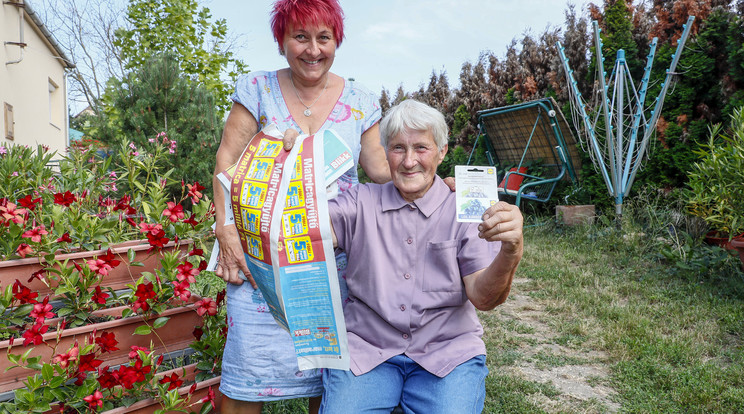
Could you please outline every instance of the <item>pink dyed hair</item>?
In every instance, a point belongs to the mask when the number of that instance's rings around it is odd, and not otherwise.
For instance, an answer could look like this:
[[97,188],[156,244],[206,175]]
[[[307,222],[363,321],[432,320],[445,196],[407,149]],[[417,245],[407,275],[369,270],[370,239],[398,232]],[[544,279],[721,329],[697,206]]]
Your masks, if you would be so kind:
[[325,24],[332,29],[334,38],[338,48],[340,46],[344,37],[344,14],[342,9],[337,0],[277,0],[274,5],[271,15],[271,27],[274,38],[278,44],[280,53],[283,53],[283,39],[287,29],[291,25],[297,25],[301,26]]

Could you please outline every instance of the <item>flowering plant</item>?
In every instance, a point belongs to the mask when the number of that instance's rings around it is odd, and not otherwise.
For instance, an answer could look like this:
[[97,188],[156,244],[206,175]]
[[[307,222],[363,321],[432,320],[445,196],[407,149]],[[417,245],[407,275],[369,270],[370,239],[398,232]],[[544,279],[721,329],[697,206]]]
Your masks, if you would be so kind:
[[[42,257],[46,254],[83,250],[92,250],[124,241],[146,238],[152,247],[161,247],[169,241],[179,238],[199,239],[210,234],[213,214],[212,203],[200,192],[205,188],[198,183],[181,183],[180,199],[169,199],[167,187],[174,183],[170,177],[172,169],[162,172],[168,161],[168,154],[175,150],[174,142],[161,133],[151,141],[151,148],[138,149],[132,144],[123,143],[115,156],[101,157],[93,147],[72,147],[55,169],[51,164],[52,155],[42,145],[35,150],[21,146],[0,146],[0,229],[4,229],[7,235],[0,240],[0,260],[28,257]],[[191,215],[183,208],[188,202],[191,206]]]
[[[131,346],[128,363],[115,367],[105,364],[107,354],[118,351],[119,340],[112,331],[91,332],[83,343],[67,344],[61,339],[65,330],[90,322],[96,310],[115,305],[126,305],[119,317],[141,317],[142,324],[133,332],[137,335],[146,335],[168,327],[168,317],[160,315],[170,308],[192,303],[202,323],[194,328],[195,342],[190,345],[194,350],[195,369],[201,371],[191,380],[198,380],[218,374],[226,332],[223,305],[225,292],[219,292],[216,299],[192,293],[197,277],[206,266],[202,249],[195,248],[183,254],[177,251],[165,253],[160,261],[160,268],[144,271],[125,293],[104,292],[99,283],[94,287],[89,283],[90,291],[75,292],[63,285],[56,287],[53,293],[42,298],[18,281],[0,299],[0,310],[6,314],[12,326],[0,325],[10,337],[7,355],[11,368],[24,368],[34,372],[26,380],[27,389],[16,389],[14,402],[0,404],[0,411],[12,412],[41,410],[48,411],[54,403],[59,405],[60,412],[96,411],[130,404],[144,398],[156,398],[165,411],[184,411],[207,400],[192,401],[193,389],[183,395],[173,391],[183,385],[185,372],[176,370],[167,375],[156,374],[163,364],[163,355],[156,356],[154,347]],[[118,261],[109,257],[90,259],[84,266],[62,263],[58,272],[65,281],[74,278],[96,281],[96,275],[119,266]],[[51,349],[46,360],[32,347],[45,347]],[[46,333],[57,330],[55,338],[45,338]],[[210,390],[206,398],[214,400],[214,393]],[[21,354],[14,353],[14,346],[21,349]]]
[[[130,144],[122,144],[116,157],[101,157],[88,147],[72,149],[56,168],[49,165],[53,156],[40,146],[36,151],[26,147],[0,147],[0,231],[8,230],[0,243],[0,259],[34,256],[42,266],[33,273],[0,286],[0,311],[6,316],[0,322],[0,340],[7,339],[7,371],[29,370],[25,388],[16,389],[14,401],[0,404],[0,412],[47,412],[55,406],[62,412],[87,412],[126,406],[141,398],[155,397],[164,410],[185,412],[215,396],[211,389],[205,398],[195,402],[192,389],[182,390],[184,370],[159,373],[165,367],[161,334],[171,328],[169,310],[187,305],[200,322],[195,322],[192,360],[196,362],[195,380],[218,374],[226,330],[222,305],[225,293],[217,293],[216,301],[208,296],[208,285],[197,288],[196,278],[206,267],[203,244],[211,235],[213,204],[200,193],[204,188],[197,183],[181,185],[180,198],[168,198],[171,170],[162,173],[168,156],[177,146],[163,134],[150,141],[152,148],[139,149]],[[139,325],[133,334],[153,337],[149,347],[133,346],[126,362],[106,363],[119,350],[121,338],[109,330],[94,331],[73,343],[64,342],[65,333],[95,322],[117,318],[137,319]],[[149,258],[157,254],[157,265],[145,267],[130,248],[125,259],[113,253],[110,247],[117,242],[147,238]],[[124,290],[115,290],[106,284],[106,276],[127,265],[131,283]],[[61,259],[58,253],[80,249],[101,249],[95,256],[81,260]],[[190,251],[162,251],[171,240],[180,243],[188,239],[194,242]],[[33,282],[46,284],[50,293],[42,294],[28,286]],[[117,306],[123,309],[113,316],[103,311]]]

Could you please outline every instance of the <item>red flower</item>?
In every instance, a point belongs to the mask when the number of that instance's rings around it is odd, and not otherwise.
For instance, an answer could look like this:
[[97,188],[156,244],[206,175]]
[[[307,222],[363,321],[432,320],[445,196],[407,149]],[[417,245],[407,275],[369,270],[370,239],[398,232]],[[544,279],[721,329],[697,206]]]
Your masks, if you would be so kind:
[[102,388],[109,389],[113,388],[119,384],[117,376],[117,372],[113,372],[109,371],[110,367],[106,366],[101,370],[99,372],[98,381]]
[[26,195],[26,196],[18,200],[18,204],[33,211],[36,208],[37,204],[41,204],[43,198],[39,197],[35,199],[33,199],[30,195]]
[[215,398],[215,394],[211,386],[210,385],[207,395],[199,400],[199,403],[203,403],[208,402],[211,404],[213,409],[216,409],[215,402],[214,403]]
[[226,295],[226,289],[224,289],[217,293],[216,297],[216,301],[218,305],[220,305],[224,302]]
[[142,299],[138,299],[132,304],[132,308],[135,312],[139,309],[142,309],[144,313],[145,312],[149,310],[150,306],[147,302],[147,301]]
[[138,357],[138,351],[148,351],[148,348],[134,345],[130,347],[131,350],[128,355],[130,359],[134,359]]
[[75,374],[70,377],[70,379],[75,378],[75,380],[74,384],[79,387],[83,385],[84,382],[87,377],[87,372],[77,371]]
[[154,235],[157,234],[163,230],[162,225],[158,223],[152,224],[142,222],[136,226],[140,227],[140,232],[145,233],[149,233]]
[[56,315],[50,311],[54,308],[49,302],[49,296],[46,296],[41,303],[34,304],[33,308],[30,313],[29,316],[35,319],[35,323],[39,324],[43,324],[45,319],[52,318]]
[[188,300],[191,295],[189,288],[190,284],[186,281],[179,282],[173,281],[172,283],[174,286],[174,291],[173,295],[180,298],[184,302]]
[[90,371],[95,371],[98,366],[102,364],[102,360],[95,359],[95,354],[91,353],[84,355],[80,356],[80,363],[78,369],[79,372],[82,373]]
[[108,263],[101,259],[92,259],[87,261],[87,264],[90,270],[101,275],[107,275],[112,268]]
[[196,326],[192,333],[194,337],[195,337],[197,341],[200,340],[203,335],[203,331],[201,327],[200,326]]
[[79,352],[78,344],[76,342],[72,349],[68,352],[64,354],[58,354],[53,358],[52,362],[58,365],[63,368],[67,368],[70,362],[77,360]]
[[217,303],[212,299],[207,297],[196,302],[197,312],[201,317],[206,313],[211,316],[216,315],[217,311]]
[[47,272],[46,269],[41,269],[37,271],[33,273],[32,273],[31,277],[27,280],[27,283],[31,283],[34,279],[37,279],[43,282],[45,282],[45,276]]
[[27,210],[23,209],[17,209],[15,204],[8,202],[7,201],[4,205],[0,205],[0,222],[7,226],[11,222],[22,225],[25,222],[27,214]]
[[199,248],[195,248],[189,252],[188,255],[189,256],[202,256],[203,258],[204,252],[202,249]]
[[142,283],[138,285],[135,294],[139,298],[145,300],[150,299],[155,297],[156,295],[153,289],[153,285],[152,281],[147,283]]
[[60,243],[62,242],[71,243],[72,241],[72,240],[68,232],[65,232],[62,236],[57,239],[56,242]]
[[190,284],[196,282],[195,276],[200,273],[199,269],[194,269],[192,264],[189,262],[185,262],[182,264],[177,266],[178,274],[177,272],[176,277],[180,282],[186,281]]
[[128,366],[122,365],[117,372],[120,384],[127,389],[131,389],[135,383],[145,381],[146,379],[146,375],[151,371],[152,367],[150,366],[143,366],[142,360],[138,359],[135,362],[134,366]]
[[119,199],[116,205],[112,211],[117,211],[121,210],[127,215],[131,215],[136,213],[136,209],[133,208],[130,204],[131,200],[131,196],[125,195],[120,199]]
[[183,223],[189,224],[194,228],[200,223],[195,219],[195,215],[193,214],[187,219],[182,221],[185,222]]
[[34,251],[32,247],[26,243],[21,243],[16,250],[16,252],[20,257],[24,258],[29,254],[33,253]]
[[179,376],[175,373],[174,373],[170,375],[172,376],[163,376],[163,378],[158,382],[161,384],[169,384],[168,387],[168,391],[178,388],[183,385],[183,380],[181,380]]
[[165,236],[165,233],[162,229],[155,234],[147,233],[147,237],[148,241],[152,248],[157,248],[155,247],[161,248],[171,240]]
[[100,286],[96,286],[92,299],[95,303],[103,305],[105,304],[107,299],[110,295],[108,293],[102,292]]
[[44,343],[42,334],[46,333],[49,328],[49,325],[43,325],[40,323],[36,323],[33,327],[29,329],[22,335],[24,339],[23,346],[27,346],[32,343],[35,346]]
[[168,202],[166,207],[163,212],[162,215],[167,217],[170,221],[174,223],[181,219],[182,219],[186,216],[183,211],[183,207],[179,204],[177,206],[175,202]]
[[201,185],[196,181],[193,186],[190,184],[185,184],[188,189],[188,196],[192,198],[192,201],[195,205],[203,196],[204,195],[200,192],[205,189],[205,187]]
[[41,237],[49,233],[45,229],[44,225],[39,225],[23,233],[22,236],[24,238],[30,238],[34,242],[38,243],[41,242]]
[[103,195],[99,195],[99,200],[98,205],[101,207],[109,208],[115,205],[115,201],[109,197],[103,197]]
[[115,267],[117,267],[121,262],[115,258],[114,254],[113,254],[110,249],[105,253],[107,254],[98,257],[87,261],[88,266],[90,270],[104,276],[109,274],[109,271]]
[[144,311],[149,310],[149,305],[147,302],[147,300],[155,297],[156,295],[153,289],[153,282],[149,282],[145,284],[139,284],[134,294],[137,298],[133,305],[133,308],[135,311],[140,308]]
[[97,390],[92,394],[82,399],[87,402],[90,409],[94,411],[98,409],[103,407],[103,394]]
[[60,205],[64,205],[62,206],[68,207],[77,200],[76,196],[69,191],[64,192],[66,193],[58,193],[54,194],[54,203]]
[[23,304],[33,303],[37,303],[38,292],[33,292],[26,286],[22,285],[20,281],[16,279],[15,283],[13,285],[12,290],[14,298],[19,301]]
[[112,352],[120,349],[115,346],[119,343],[115,338],[115,334],[112,332],[103,332],[100,337],[96,337],[95,342],[101,349],[101,353]]

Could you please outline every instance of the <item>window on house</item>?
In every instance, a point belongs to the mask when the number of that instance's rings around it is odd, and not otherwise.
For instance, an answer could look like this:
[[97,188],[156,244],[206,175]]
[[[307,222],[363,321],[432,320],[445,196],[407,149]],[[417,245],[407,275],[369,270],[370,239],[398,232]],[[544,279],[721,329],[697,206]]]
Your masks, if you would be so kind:
[[61,91],[59,87],[53,80],[49,79],[49,120],[50,124],[59,128],[63,125],[63,113],[64,103]]
[[14,140],[14,126],[13,109],[12,105],[11,105],[6,102],[4,105],[4,135],[6,139],[10,140]]

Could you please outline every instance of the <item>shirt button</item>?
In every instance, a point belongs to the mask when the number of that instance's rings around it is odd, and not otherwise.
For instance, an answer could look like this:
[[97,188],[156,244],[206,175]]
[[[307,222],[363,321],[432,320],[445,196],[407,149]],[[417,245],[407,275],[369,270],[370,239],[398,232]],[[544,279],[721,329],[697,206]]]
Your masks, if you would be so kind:
[[409,335],[404,333],[402,336],[404,339],[408,339]]
[[410,279],[411,277],[411,275],[407,273],[404,275],[405,280],[406,279]]
[[406,240],[407,244],[412,244],[413,240],[412,238],[409,238]]
[[405,305],[401,305],[400,308],[401,311],[405,311],[406,310],[406,306]]

